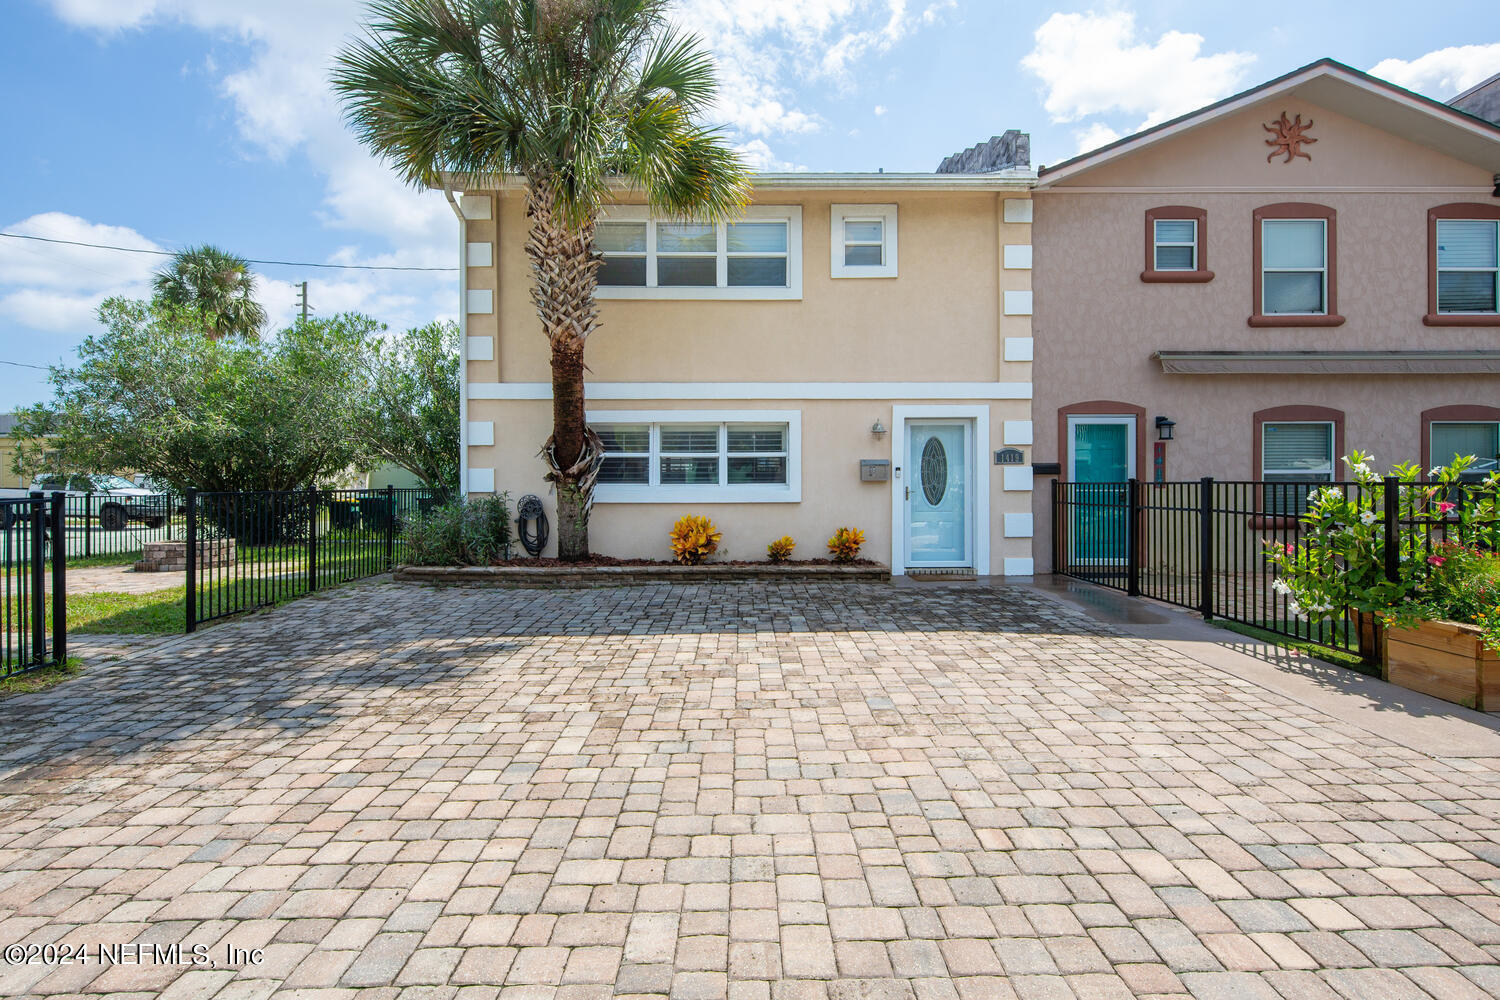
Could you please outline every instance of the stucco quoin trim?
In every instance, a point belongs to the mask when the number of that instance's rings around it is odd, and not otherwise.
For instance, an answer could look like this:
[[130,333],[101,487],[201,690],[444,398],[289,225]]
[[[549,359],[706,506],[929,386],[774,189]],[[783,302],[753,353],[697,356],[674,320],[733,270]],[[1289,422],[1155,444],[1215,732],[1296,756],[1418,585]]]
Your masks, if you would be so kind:
[[1341,410],[1322,406],[1296,404],[1268,408],[1257,411],[1253,414],[1253,447],[1251,467],[1254,479],[1263,480],[1262,451],[1263,425],[1267,423],[1290,422],[1328,422],[1334,425],[1334,452],[1333,459],[1334,479],[1338,478],[1339,464],[1345,453],[1344,432],[1345,413]]
[[1146,420],[1146,408],[1137,405],[1114,400],[1090,400],[1066,405],[1058,409],[1058,460],[1062,469],[1057,479],[1061,482],[1070,481],[1070,474],[1068,421],[1071,416],[1133,416],[1135,420],[1136,475],[1138,479],[1147,467],[1145,426]]
[[[1148,209],[1145,213],[1145,251],[1143,271],[1140,276],[1141,281],[1147,283],[1205,283],[1214,279],[1214,272],[1207,269],[1207,210],[1198,208],[1174,205]],[[1155,236],[1154,225],[1157,220],[1191,220],[1196,222],[1196,268],[1190,271],[1178,270],[1159,271],[1155,267]]]
[[[1452,203],[1430,208],[1427,214],[1428,246],[1427,278],[1428,290],[1427,312],[1422,319],[1425,326],[1500,326],[1500,314],[1439,313],[1437,298],[1437,224],[1439,220],[1500,220],[1500,205],[1473,203]],[[1429,467],[1424,456],[1423,468]]]
[[[1252,312],[1247,322],[1250,327],[1336,327],[1344,324],[1345,318],[1337,312],[1337,212],[1330,207],[1313,203],[1283,202],[1258,207],[1253,211],[1252,292]],[[1326,223],[1326,250],[1327,290],[1326,313],[1305,315],[1293,314],[1266,315],[1262,313],[1263,271],[1262,222],[1269,219],[1323,219]]]
[[1420,454],[1423,476],[1432,467],[1431,444],[1431,425],[1436,422],[1500,422],[1500,407],[1472,404],[1455,404],[1426,409],[1421,414],[1421,429]]

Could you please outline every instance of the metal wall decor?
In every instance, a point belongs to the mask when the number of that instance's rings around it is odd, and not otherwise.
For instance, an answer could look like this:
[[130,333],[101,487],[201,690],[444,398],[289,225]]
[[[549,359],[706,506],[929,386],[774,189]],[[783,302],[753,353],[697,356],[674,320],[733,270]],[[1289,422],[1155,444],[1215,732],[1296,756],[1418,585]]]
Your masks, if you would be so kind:
[[1278,120],[1262,126],[1264,130],[1272,134],[1273,138],[1265,140],[1265,144],[1274,148],[1267,157],[1268,164],[1276,155],[1285,154],[1284,163],[1290,163],[1295,156],[1311,160],[1311,155],[1301,149],[1302,145],[1318,142],[1304,133],[1314,125],[1312,119],[1303,124],[1299,113],[1294,120],[1289,119],[1284,110]]
[[948,476],[948,463],[945,449],[942,442],[934,436],[928,439],[923,448],[921,463],[921,481],[923,493],[929,505],[936,506],[943,498],[946,492]]

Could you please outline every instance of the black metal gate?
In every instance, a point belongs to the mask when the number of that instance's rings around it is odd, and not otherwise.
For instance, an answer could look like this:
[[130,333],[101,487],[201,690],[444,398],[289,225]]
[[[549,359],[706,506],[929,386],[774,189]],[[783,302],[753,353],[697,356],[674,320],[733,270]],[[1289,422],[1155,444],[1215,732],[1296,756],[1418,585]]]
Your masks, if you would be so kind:
[[34,492],[30,497],[0,500],[0,627],[0,678],[63,662],[66,658],[66,572],[64,495],[56,492],[49,498]]

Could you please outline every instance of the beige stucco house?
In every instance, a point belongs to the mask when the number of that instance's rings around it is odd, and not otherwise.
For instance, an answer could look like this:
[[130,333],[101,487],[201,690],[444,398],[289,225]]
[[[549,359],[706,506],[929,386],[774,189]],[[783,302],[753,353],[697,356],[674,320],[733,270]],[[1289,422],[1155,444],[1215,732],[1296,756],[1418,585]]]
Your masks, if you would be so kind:
[[[1232,479],[1317,481],[1347,477],[1339,458],[1356,448],[1373,453],[1379,464],[1446,461],[1456,452],[1475,455],[1491,470],[1500,451],[1500,186],[1500,126],[1326,60],[1075,159],[1039,169],[1034,196],[1034,390],[1037,571],[1051,568],[1051,475],[1065,481]],[[1167,442],[1156,425],[1163,418],[1176,424]]]
[[[894,572],[969,570],[983,575],[1032,572],[1031,173],[1022,135],[1008,133],[950,163],[950,171],[927,174],[765,174],[755,177],[753,203],[741,221],[715,226],[652,218],[625,194],[599,226],[601,329],[588,341],[588,417],[609,448],[590,525],[593,550],[620,557],[670,558],[668,530],[683,513],[707,514],[722,528],[721,558],[763,560],[767,543],[787,533],[797,540],[796,558],[826,557],[826,540],[841,525],[865,530],[867,556],[890,564]],[[465,351],[463,477],[467,493],[537,494],[556,520],[538,449],[551,431],[549,351],[529,297],[522,191],[499,184],[494,190],[468,190],[461,195]]]

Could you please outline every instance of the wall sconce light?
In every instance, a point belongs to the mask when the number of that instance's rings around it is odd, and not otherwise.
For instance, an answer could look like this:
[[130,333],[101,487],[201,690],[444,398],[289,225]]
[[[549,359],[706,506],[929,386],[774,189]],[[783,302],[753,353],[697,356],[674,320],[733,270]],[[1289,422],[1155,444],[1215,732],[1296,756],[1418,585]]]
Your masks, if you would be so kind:
[[887,429],[879,418],[870,427],[871,434],[878,439],[882,437],[887,433]]
[[1173,430],[1176,422],[1165,416],[1157,416],[1155,419],[1155,426],[1158,432],[1159,441],[1169,441],[1173,439]]

